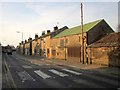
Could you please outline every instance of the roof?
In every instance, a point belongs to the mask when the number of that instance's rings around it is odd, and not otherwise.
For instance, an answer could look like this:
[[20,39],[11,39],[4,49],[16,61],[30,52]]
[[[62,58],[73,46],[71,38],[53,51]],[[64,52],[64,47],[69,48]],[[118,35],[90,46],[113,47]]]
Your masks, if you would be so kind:
[[[76,34],[78,34],[82,32],[81,30],[80,32],[81,26],[77,26],[69,29],[67,29],[65,30],[54,37],[55,38],[63,37],[66,36]],[[105,19],[101,19],[101,20],[94,21],[83,25],[83,32],[87,32],[88,31],[98,24],[100,22]]]
[[120,46],[120,32],[114,32],[116,33],[111,33],[105,36],[96,42],[88,46],[89,47],[102,47],[115,46]]
[[39,37],[38,38],[38,39],[43,38],[50,35],[55,34],[56,34],[56,35],[62,31],[65,31],[63,30],[68,29],[68,27],[66,26],[63,27],[57,30],[51,32],[47,34],[43,35]]
[[[66,30],[64,29],[69,29],[67,28],[69,27],[65,26],[59,29],[46,34],[40,36],[40,37],[32,39],[32,41],[34,41],[38,39],[44,38],[50,35],[54,34],[56,34],[56,35],[62,31]],[[54,36],[55,35],[53,35],[53,36]]]

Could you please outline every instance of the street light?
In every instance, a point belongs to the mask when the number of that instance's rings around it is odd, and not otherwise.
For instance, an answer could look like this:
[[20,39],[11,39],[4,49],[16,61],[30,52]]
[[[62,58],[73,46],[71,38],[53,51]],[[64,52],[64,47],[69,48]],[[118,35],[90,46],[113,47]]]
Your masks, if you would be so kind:
[[20,33],[22,34],[22,40],[23,42],[23,32],[17,31],[15,32]]

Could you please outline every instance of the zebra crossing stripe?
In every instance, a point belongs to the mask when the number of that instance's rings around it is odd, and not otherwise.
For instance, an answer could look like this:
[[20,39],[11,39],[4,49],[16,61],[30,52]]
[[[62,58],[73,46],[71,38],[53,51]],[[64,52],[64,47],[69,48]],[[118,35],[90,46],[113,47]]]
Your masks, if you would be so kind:
[[51,72],[62,77],[69,76],[68,74],[65,74],[59,71],[52,69],[48,71],[50,71]]
[[33,72],[35,72],[35,73],[44,79],[52,77],[39,70],[37,70]]
[[30,66],[26,65],[22,65],[23,68],[33,68]]
[[72,70],[66,69],[61,69],[64,71],[77,75],[80,75],[83,74]]
[[25,80],[30,80],[34,81],[36,80],[32,78],[26,71],[18,72],[16,70],[16,72],[21,79],[23,83]]

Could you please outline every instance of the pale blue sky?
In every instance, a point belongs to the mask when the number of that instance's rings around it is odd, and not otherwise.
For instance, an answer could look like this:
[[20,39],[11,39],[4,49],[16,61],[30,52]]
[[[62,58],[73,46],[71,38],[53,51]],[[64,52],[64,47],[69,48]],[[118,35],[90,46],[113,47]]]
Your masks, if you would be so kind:
[[[33,39],[36,32],[40,36],[42,31],[45,30],[45,31],[49,29],[50,30],[52,31],[54,26],[58,24],[56,23],[59,22],[58,27],[60,28],[66,25],[67,26],[70,28],[73,27],[80,25],[80,1],[78,0],[74,0],[76,2],[73,2],[73,0],[69,1],[64,2],[57,0],[49,0],[53,2],[46,2],[46,0],[44,0],[44,2],[36,0],[32,1],[34,0],[24,0],[27,2],[21,2],[13,0],[12,0],[8,2],[8,0],[5,0],[0,2],[0,40],[4,45],[8,44],[12,44],[16,46],[21,40],[23,35],[16,33],[16,31],[20,31],[24,33],[24,40],[29,38],[27,37],[31,36]],[[87,2],[83,2],[84,8],[84,23],[87,23],[96,20],[101,19],[105,19],[112,28],[116,31],[117,31],[118,19],[118,5],[117,1],[119,0],[111,0],[111,2],[107,2],[109,0],[104,0],[105,2],[97,2],[88,2],[87,0],[83,0]],[[92,1],[94,0],[90,0]]]

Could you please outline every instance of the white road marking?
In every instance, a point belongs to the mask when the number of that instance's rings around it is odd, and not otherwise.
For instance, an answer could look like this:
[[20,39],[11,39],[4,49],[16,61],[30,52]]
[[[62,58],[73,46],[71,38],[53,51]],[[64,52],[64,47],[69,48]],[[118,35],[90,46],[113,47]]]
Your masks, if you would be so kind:
[[17,72],[18,75],[22,81],[23,82],[26,80],[30,80],[34,81],[36,80],[32,78],[26,71],[21,71],[23,72]]
[[62,77],[69,76],[68,74],[65,74],[59,71],[52,69],[48,71],[50,71],[51,72]]
[[83,74],[72,70],[66,69],[61,69],[63,70],[70,73],[77,75],[80,75]]
[[22,65],[23,68],[33,68],[30,66],[26,65]]
[[39,70],[37,70],[35,71],[34,72],[44,79],[52,77]]

